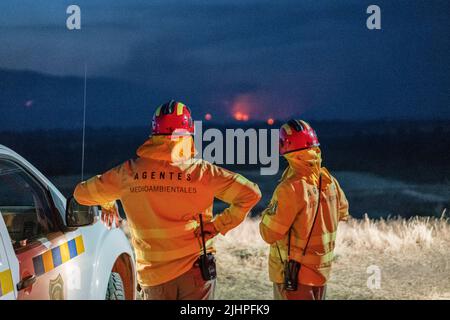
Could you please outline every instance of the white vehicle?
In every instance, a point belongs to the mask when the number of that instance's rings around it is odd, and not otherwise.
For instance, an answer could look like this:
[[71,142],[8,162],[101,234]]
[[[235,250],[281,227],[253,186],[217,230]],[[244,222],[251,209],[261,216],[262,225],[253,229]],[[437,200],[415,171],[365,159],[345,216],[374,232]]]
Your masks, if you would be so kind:
[[119,228],[113,228],[109,230],[100,222],[98,208],[81,206],[72,198],[66,200],[53,184],[28,162],[12,150],[0,145],[0,299],[107,299],[111,300],[134,299],[136,290],[135,265],[131,247],[125,233]]

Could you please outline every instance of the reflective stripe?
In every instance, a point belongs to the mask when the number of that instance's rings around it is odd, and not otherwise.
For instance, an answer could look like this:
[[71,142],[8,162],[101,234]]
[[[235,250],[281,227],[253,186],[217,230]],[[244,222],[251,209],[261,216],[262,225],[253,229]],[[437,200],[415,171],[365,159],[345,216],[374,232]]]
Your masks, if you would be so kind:
[[84,242],[81,234],[75,238],[65,242],[58,246],[52,248],[37,256],[33,257],[32,262],[33,260],[34,271],[37,276],[44,274],[56,268],[62,264],[76,257],[85,252]]
[[[202,249],[198,242],[191,243],[192,244],[182,248],[172,250],[162,251],[154,251],[150,249],[148,250],[141,250],[135,247],[135,251],[137,259],[141,259],[142,260],[155,262],[160,261],[169,261],[178,259],[194,254],[200,254]],[[209,239],[206,243],[207,249],[212,249],[213,239]]]
[[281,127],[286,131],[286,133],[289,135],[293,134],[292,133],[292,131],[289,125],[285,124]]
[[286,230],[290,229],[289,228],[289,227],[283,225],[273,220],[271,217],[274,217],[270,215],[265,214],[262,220],[262,223],[270,229],[280,234],[285,234]]
[[[323,255],[314,254],[312,253],[308,253],[304,256],[302,256],[302,250],[297,248],[292,248],[291,254],[291,258],[299,262],[304,264],[315,265],[319,265],[327,263],[332,262],[334,258],[334,254],[332,251],[327,253]],[[277,249],[275,246],[271,246],[270,255],[279,259],[279,254]],[[287,248],[280,248],[280,253],[283,261],[287,260]]]
[[0,271],[0,297],[9,293],[13,291],[13,283],[12,274],[10,269],[7,269],[3,271]]
[[[241,190],[240,186],[239,188],[229,188],[225,191],[223,193],[220,197],[228,199],[228,201],[232,201],[238,196],[241,191]],[[247,186],[249,186],[249,182],[246,178],[241,175],[237,174],[234,178],[234,181],[241,185],[242,187]],[[253,185],[252,188],[254,188]]]
[[327,263],[332,262],[334,258],[334,252],[330,252],[324,255],[310,254],[306,254],[305,256],[301,257],[297,260],[295,253],[292,258],[300,262],[300,263],[314,265],[318,265]]
[[[331,242],[336,240],[336,236],[337,232],[336,231],[331,233],[326,233],[319,235],[315,236],[311,236],[308,246],[313,245],[326,245]],[[301,239],[293,235],[292,238],[292,245],[303,248],[306,244],[307,240],[305,239]]]
[[307,129],[305,130],[311,130],[311,129],[310,125],[306,122],[302,120],[299,121],[303,124],[302,125]]
[[178,102],[177,105],[177,116],[179,116],[183,114],[183,112],[184,104]]
[[53,269],[54,267],[52,252],[52,250],[47,250],[42,256],[44,268],[44,272],[47,272]]
[[70,260],[70,256],[68,244],[67,241],[60,246],[61,260],[63,264],[69,260]]
[[84,244],[82,236],[79,236],[75,238],[75,240],[77,251],[77,255],[79,255],[85,251]]
[[102,197],[101,193],[98,190],[95,181],[97,178],[98,180],[100,176],[96,176],[94,177],[93,177],[87,181],[86,182],[86,186],[89,193],[92,196],[100,199],[102,203],[108,203],[111,201],[108,201]]
[[138,228],[130,227],[129,228],[134,237],[138,239],[167,239],[176,238],[184,236],[189,233],[192,233],[198,228],[199,224],[196,220],[191,220],[187,223],[176,227],[170,228],[148,229],[142,229]]
[[161,107],[163,106],[159,106],[156,110],[155,112],[155,116],[159,116],[160,115]]
[[251,189],[252,191],[256,193],[261,194],[261,193],[258,187],[252,182],[243,176],[239,174],[238,174],[235,179],[235,181],[244,186]]

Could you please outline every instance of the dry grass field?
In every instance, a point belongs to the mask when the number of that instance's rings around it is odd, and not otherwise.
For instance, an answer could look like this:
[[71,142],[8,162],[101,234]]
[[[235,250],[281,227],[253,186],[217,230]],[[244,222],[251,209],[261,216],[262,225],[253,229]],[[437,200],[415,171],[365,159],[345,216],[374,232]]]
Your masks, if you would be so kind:
[[[361,220],[353,220],[339,225],[336,249],[336,258],[327,292],[327,299],[450,299],[450,223],[449,219],[424,218],[381,220],[371,220],[366,218]],[[268,247],[259,237],[258,220],[249,219],[225,236],[219,235],[216,239],[218,271],[217,299],[272,299],[272,286],[268,279],[267,261]],[[367,268],[373,265],[377,266],[381,272],[380,289],[369,289],[367,283],[369,276]]]
[[[450,222],[446,219],[416,218],[408,220],[400,219],[375,221],[367,219],[355,220],[340,224],[337,238],[336,259],[327,293],[327,299],[450,299]],[[219,275],[217,299],[272,299],[272,288],[267,276],[267,262],[268,246],[259,238],[258,221],[248,220],[225,236],[219,236],[216,243]],[[379,289],[369,289],[367,285],[368,278],[367,267],[377,265],[381,272],[381,285]]]

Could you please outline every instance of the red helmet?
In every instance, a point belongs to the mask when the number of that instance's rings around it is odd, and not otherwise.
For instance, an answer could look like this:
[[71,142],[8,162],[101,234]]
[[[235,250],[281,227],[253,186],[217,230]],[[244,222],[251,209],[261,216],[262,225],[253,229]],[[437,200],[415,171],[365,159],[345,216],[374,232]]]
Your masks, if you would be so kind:
[[152,124],[152,135],[171,135],[175,133],[182,135],[189,135],[194,134],[194,123],[192,118],[190,109],[182,103],[172,100],[162,105],[157,108],[153,117]]
[[280,132],[279,149],[281,155],[291,152],[319,146],[320,144],[318,140],[317,136],[313,128],[306,122],[302,120],[290,120],[280,128]]

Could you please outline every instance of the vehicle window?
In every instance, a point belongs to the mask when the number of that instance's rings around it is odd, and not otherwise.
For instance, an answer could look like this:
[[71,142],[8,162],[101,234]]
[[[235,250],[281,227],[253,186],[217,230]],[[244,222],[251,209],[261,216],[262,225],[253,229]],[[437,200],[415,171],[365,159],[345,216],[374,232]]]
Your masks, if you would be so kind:
[[38,182],[24,170],[13,162],[6,160],[0,160],[0,210],[8,231],[13,243],[14,248],[18,248],[26,246],[38,238],[43,237],[52,232],[57,231],[56,226],[52,217],[52,212],[45,191]]
[[50,188],[49,191],[50,191],[50,195],[54,205],[59,212],[63,217],[65,214],[65,207],[66,203],[62,201],[58,195]]

